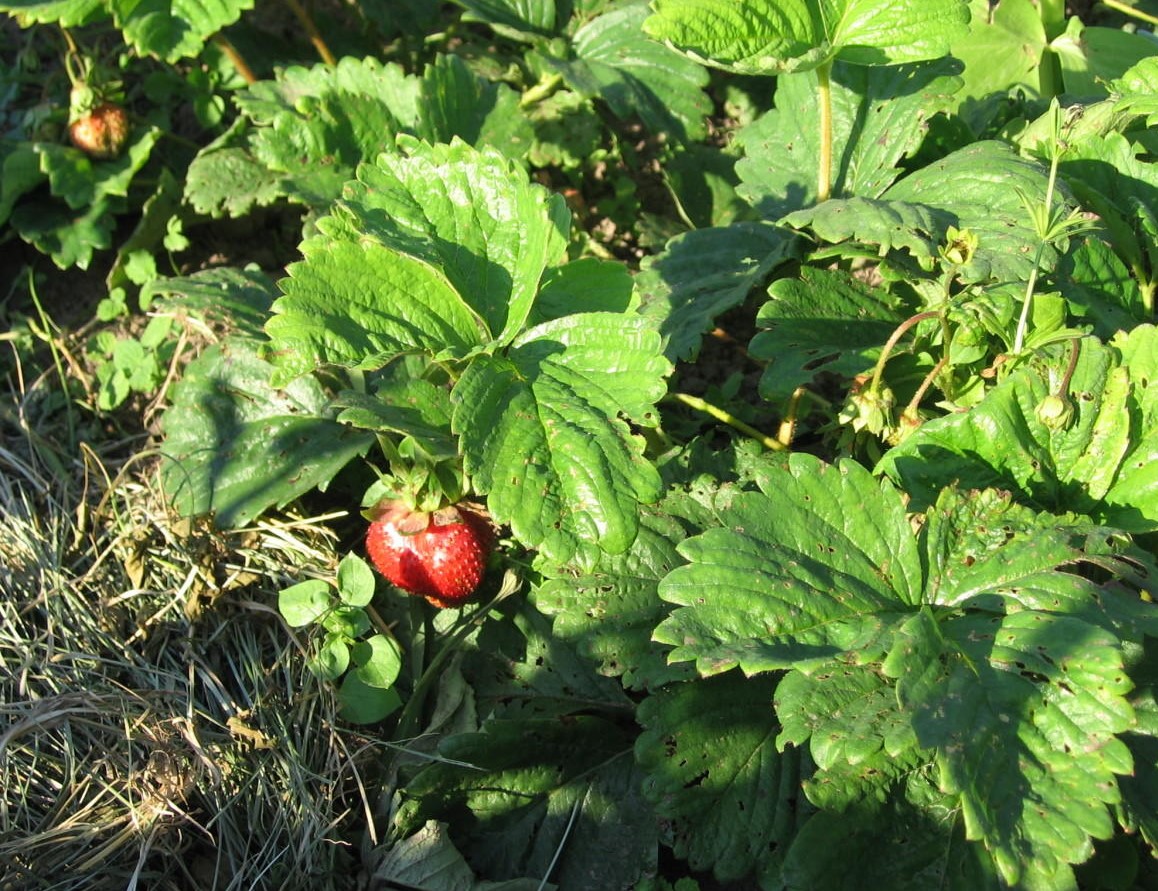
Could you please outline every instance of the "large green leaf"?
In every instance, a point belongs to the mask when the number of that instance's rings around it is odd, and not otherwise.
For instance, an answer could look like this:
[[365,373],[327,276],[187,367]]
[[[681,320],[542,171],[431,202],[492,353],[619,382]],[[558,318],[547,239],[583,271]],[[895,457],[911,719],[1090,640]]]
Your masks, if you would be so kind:
[[434,146],[409,140],[406,154],[384,154],[359,169],[358,180],[347,185],[346,200],[316,224],[320,234],[302,244],[304,261],[292,265],[267,328],[284,380],[327,363],[372,369],[409,350],[463,358],[472,348],[492,342],[507,343],[524,327],[545,268],[559,259],[565,248],[566,212],[562,200],[530,182],[495,150],[478,151],[460,142]]
[[1020,90],[1036,97],[1040,91],[1039,71],[1048,46],[1040,10],[1034,0],[1005,0],[995,5],[986,0],[970,0],[972,15],[968,33],[952,41],[952,55],[964,62],[963,87],[956,97],[954,112],[960,115],[976,133],[982,133],[1011,93]]
[[271,506],[280,506],[317,487],[323,487],[342,467],[372,444],[371,435],[342,427],[328,417],[328,395],[313,378],[302,378],[279,390],[269,384],[274,368],[257,356],[253,341],[237,338],[212,347],[187,366],[182,380],[174,387],[172,404],[162,419],[166,438],[160,477],[167,497],[185,515],[212,514],[219,528],[235,528],[245,524]]
[[[1026,281],[1032,270],[1040,240],[1023,200],[1044,207],[1049,182],[1047,172],[1037,163],[1021,158],[1006,144],[994,141],[976,142],[914,172],[888,188],[878,200],[836,199],[788,215],[783,222],[798,228],[809,228],[820,238],[833,244],[848,240],[878,246],[882,252],[904,250],[925,269],[932,266],[949,224],[976,234],[979,244],[970,262],[961,269],[960,276],[963,281]],[[1049,244],[1041,255],[1041,266],[1048,270],[1057,262],[1058,250]],[[1065,208],[1065,191],[1053,197],[1053,206]]]
[[[1121,735],[1137,726],[1125,694],[1132,686],[1124,654],[1158,631],[1158,613],[1124,582],[1149,585],[1158,572],[1152,559],[1123,536],[1079,518],[1041,515],[995,490],[960,492],[950,487],[915,525],[897,489],[876,482],[859,464],[828,465],[796,453],[784,470],[767,469],[759,493],[741,493],[719,512],[721,524],[679,546],[688,564],[674,569],[660,585],[660,594],[678,607],[656,630],[656,639],[675,645],[672,660],[695,659],[700,674],[713,675],[738,664],[746,673],[789,668],[777,687],[778,745],[807,746],[817,769],[804,783],[810,799],[819,806],[855,815],[914,794],[911,780],[934,766],[943,801],[925,815],[961,808],[966,838],[981,842],[1006,881],[1030,888],[1071,887],[1072,864],[1090,856],[1093,840],[1113,833],[1110,807],[1118,803],[1117,778],[1133,765]],[[1102,585],[1085,576],[1094,568],[1115,581]],[[955,837],[958,830],[946,825],[935,832]],[[924,848],[919,859],[936,861],[935,852]],[[828,820],[834,832],[848,821]]]
[[1158,349],[1158,329],[1147,324],[1119,337],[1107,349],[1091,338],[1080,340],[1080,354],[1067,394],[1076,408],[1073,423],[1061,429],[1050,429],[1037,418],[1037,405],[1054,390],[1060,376],[1061,360],[1020,368],[967,412],[929,421],[882,459],[879,469],[901,482],[918,508],[932,501],[940,488],[962,478],[974,485],[1011,487],[1025,501],[1051,509],[1081,511],[1104,523],[1137,532],[1158,530],[1158,417],[1155,412],[1153,355]]
[[302,245],[304,260],[288,267],[289,277],[279,284],[285,294],[276,301],[266,329],[272,341],[271,350],[279,370],[279,384],[327,364],[370,369],[380,367],[399,354],[410,351],[464,355],[484,339],[478,321],[439,269],[380,243],[368,233],[360,243],[350,238],[315,238]]
[[1130,728],[1134,715],[1123,694],[1132,686],[1122,669],[1120,644],[1112,634],[1071,617],[1028,609],[1006,615],[978,613],[938,620],[925,608],[904,625],[883,670],[897,681],[897,696],[913,716],[913,726],[922,745],[936,748],[941,789],[958,795],[968,838],[984,841],[1004,879],[1014,886],[1027,870],[1051,875],[1092,855],[1091,838],[1110,838],[1114,827],[1107,807],[1120,801],[1116,776],[1132,771],[1129,749],[1115,736]]
[[573,89],[586,96],[603,98],[619,118],[629,119],[636,115],[652,132],[667,134],[690,142],[706,136],[706,121],[711,112],[711,101],[704,91],[709,76],[703,67],[646,36],[641,27],[649,12],[646,0],[635,0],[613,7],[585,24],[575,33],[572,44],[574,58],[549,60],[564,76]]
[[694,358],[699,350],[704,333],[712,329],[718,316],[744,303],[753,288],[764,281],[770,272],[795,254],[796,239],[784,230],[765,223],[738,223],[728,226],[694,230],[672,239],[658,256],[645,259],[636,283],[644,303],[642,314],[657,320],[666,344],[664,353],[673,361]]
[[410,140],[403,143],[404,154],[383,155],[360,169],[358,181],[349,185],[344,206],[350,210],[358,234],[374,233],[389,248],[437,267],[486,327],[488,337],[505,346],[521,331],[529,315],[544,270],[562,261],[569,234],[569,215],[562,197],[528,181],[526,174],[493,149],[478,151],[457,140],[450,144],[429,145]]
[[768,362],[760,381],[760,394],[770,400],[786,399],[798,387],[811,381],[819,374],[826,372],[849,378],[872,368],[883,345],[903,318],[886,293],[875,290],[840,272],[802,266],[799,279],[777,279],[769,289],[769,299],[757,314],[757,324],[763,330],[754,337],[750,345],[751,356]]
[[659,336],[649,322],[641,317],[587,312],[538,325],[516,340],[508,354],[475,358],[455,386],[453,428],[460,438],[466,468],[477,490],[488,495],[488,506],[499,521],[510,523],[516,538],[561,563],[581,553],[593,559],[596,547],[610,553],[624,552],[634,540],[638,529],[638,505],[659,499],[660,475],[642,455],[643,440],[631,432],[625,419],[651,425],[655,422],[654,403],[663,395],[670,364],[661,355]]
[[727,4],[710,0],[656,0],[655,13],[644,26],[655,39],[667,41],[696,59],[741,74],[775,74],[811,67],[836,57],[859,65],[884,65],[935,59],[947,54],[952,40],[965,33],[970,14],[965,0],[902,0],[888,4],[877,0],[739,0]]
[[142,55],[152,55],[171,63],[183,58],[197,56],[211,36],[239,19],[244,11],[253,8],[254,0],[106,0],[115,22],[123,30],[126,41]]
[[660,597],[680,607],[656,629],[655,639],[675,646],[672,661],[694,660],[701,675],[717,674],[738,665],[747,673],[822,663],[845,652],[852,661],[878,657],[881,632],[908,606],[921,601],[922,568],[900,496],[891,486],[878,484],[862,466],[850,462],[830,466],[802,453],[793,455],[786,470],[770,470],[761,485],[769,494],[750,492],[736,496],[721,528],[711,529],[679,546],[689,565],[676,568],[660,583]]
[[776,681],[770,675],[748,680],[736,675],[676,684],[647,698],[638,708],[638,719],[645,729],[635,743],[635,757],[647,775],[642,789],[667,827],[668,844],[695,871],[711,870],[720,882],[735,881],[777,863],[796,826],[796,792],[799,775],[798,755],[778,752],[775,742],[779,727],[771,704]]
[[[871,68],[840,64],[833,66],[830,89],[834,167],[831,173],[833,195],[877,198],[900,174],[900,162],[917,149],[926,134],[929,117],[946,108],[959,85],[959,63],[946,59],[935,63]],[[817,161],[821,128],[817,76],[813,71],[782,76],[777,80],[776,106],[736,134],[745,154],[735,165],[741,184],[736,191],[766,218],[773,219],[816,202]]]
[[629,551],[616,555],[601,555],[597,565],[584,573],[565,566],[551,569],[545,582],[534,592],[534,603],[553,619],[553,635],[574,644],[581,653],[595,663],[600,674],[621,678],[624,686],[633,689],[655,689],[673,680],[684,679],[688,674],[686,666],[668,666],[665,649],[651,640],[652,631],[668,610],[657,594],[658,581],[681,561],[675,545],[687,535],[683,525],[671,517],[644,510],[639,532]]
[[[931,798],[923,788],[917,802],[892,798],[881,807],[817,812],[808,819],[788,850],[779,880],[794,891],[861,891],[868,888],[896,891],[1001,891],[1005,888],[984,849],[965,840],[962,821],[950,795]],[[1064,891],[1059,887],[1034,889],[1039,891]]]
[[20,26],[26,28],[34,24],[53,23],[65,28],[72,27],[87,23],[97,17],[103,10],[103,0],[5,0],[0,5],[0,10],[13,16]]
[[624,730],[602,718],[579,715],[566,719],[492,720],[480,732],[449,737],[440,745],[439,754],[457,763],[437,763],[423,770],[406,786],[406,796],[417,799],[419,819],[447,819],[456,844],[477,872],[487,878],[501,880],[527,876],[549,878],[561,888],[631,888],[641,875],[654,870],[657,842],[655,819],[640,790],[641,775],[631,757],[631,738]]

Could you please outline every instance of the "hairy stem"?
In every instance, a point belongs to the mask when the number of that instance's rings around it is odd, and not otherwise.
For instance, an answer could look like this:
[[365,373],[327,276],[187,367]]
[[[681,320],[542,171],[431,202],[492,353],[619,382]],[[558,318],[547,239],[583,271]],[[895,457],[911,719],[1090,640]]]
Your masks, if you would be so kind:
[[337,60],[329,48],[309,13],[298,0],[286,0],[287,4],[303,28],[321,58],[327,65],[334,66]]
[[939,317],[942,311],[937,310],[930,310],[913,315],[899,324],[883,347],[881,354],[874,369],[868,392],[875,394],[878,390],[883,371],[889,357],[903,335],[914,326],[922,321]]
[[255,84],[259,79],[241,54],[223,34],[219,32],[213,36],[213,40],[221,49],[247,84]]
[[756,440],[770,450],[782,451],[786,449],[786,445],[773,437],[767,435],[754,428],[725,410],[693,395],[682,393],[673,393],[669,398],[683,403],[694,409],[703,412],[733,428]]
[[827,62],[817,68],[820,135],[817,186],[817,202],[823,202],[829,199],[831,194],[831,179],[833,136],[831,93],[831,83],[830,79],[832,63]]
[[1141,11],[1136,8],[1118,0],[1101,0],[1102,4],[1121,13],[1131,16],[1148,23],[1158,25],[1158,17],[1149,14]]

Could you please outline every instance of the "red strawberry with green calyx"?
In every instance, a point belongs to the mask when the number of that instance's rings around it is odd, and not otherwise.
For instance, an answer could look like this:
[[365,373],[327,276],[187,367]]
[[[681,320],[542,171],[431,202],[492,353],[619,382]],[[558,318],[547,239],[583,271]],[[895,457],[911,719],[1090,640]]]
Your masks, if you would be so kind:
[[462,504],[430,512],[412,510],[403,500],[392,500],[381,503],[375,510],[367,535],[367,549],[374,566],[393,584],[411,593],[425,597],[430,603],[443,608],[460,606],[474,593],[482,579],[495,539],[491,524],[478,509]]

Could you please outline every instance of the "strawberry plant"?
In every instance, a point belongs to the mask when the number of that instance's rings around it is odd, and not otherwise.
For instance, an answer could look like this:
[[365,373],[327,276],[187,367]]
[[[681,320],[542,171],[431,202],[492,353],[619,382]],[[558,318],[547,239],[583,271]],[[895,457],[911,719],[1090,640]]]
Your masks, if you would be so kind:
[[[313,676],[333,690],[343,718],[384,755],[364,777],[359,865],[369,887],[631,889],[1145,888],[1158,873],[1158,707],[1155,703],[1158,552],[1158,347],[1154,293],[1158,280],[1157,41],[1109,15],[1068,17],[1062,3],[1024,0],[653,0],[461,0],[452,11],[358,4],[362,21],[392,36],[374,51],[337,57],[318,39],[320,65],[283,64],[237,85],[183,170],[165,170],[113,266],[103,313],[123,317],[132,288],[157,320],[136,340],[94,336],[103,410],[166,382],[156,470],[169,507],[233,537],[256,534],[272,515],[302,507],[326,511],[341,553],[330,565],[282,579],[276,608]],[[269,271],[226,266],[166,276],[153,253],[184,256],[198,232],[278,216],[298,242],[292,260]],[[129,45],[170,62],[198,49],[243,10],[197,11],[187,34],[139,31],[130,13],[112,12]],[[143,125],[120,157],[101,161],[122,186],[150,159]],[[36,174],[100,200],[103,186],[45,161]],[[11,154],[17,173],[31,157],[82,159],[62,142]]]

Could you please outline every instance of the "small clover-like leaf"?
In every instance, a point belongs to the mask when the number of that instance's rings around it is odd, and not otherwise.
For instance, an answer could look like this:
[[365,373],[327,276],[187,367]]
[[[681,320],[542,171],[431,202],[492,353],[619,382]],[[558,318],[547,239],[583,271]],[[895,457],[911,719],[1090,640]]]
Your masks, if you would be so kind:
[[376,634],[353,645],[351,649],[352,660],[358,667],[355,672],[363,683],[369,686],[384,689],[393,686],[401,671],[401,650],[396,638],[382,634]]
[[342,559],[337,569],[337,594],[340,602],[353,607],[366,607],[371,601],[375,591],[375,576],[369,565],[361,557],[351,553]]
[[333,607],[334,600],[331,587],[327,582],[317,579],[312,579],[295,584],[279,592],[278,603],[279,611],[291,627],[303,627],[317,621]]

